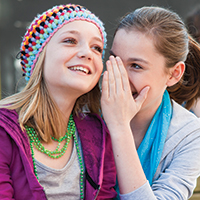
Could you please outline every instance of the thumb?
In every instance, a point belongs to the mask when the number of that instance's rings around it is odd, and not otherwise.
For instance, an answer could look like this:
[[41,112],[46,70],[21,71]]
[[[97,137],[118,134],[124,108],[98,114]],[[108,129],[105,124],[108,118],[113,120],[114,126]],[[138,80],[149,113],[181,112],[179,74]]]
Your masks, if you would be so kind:
[[135,101],[139,108],[140,107],[141,107],[145,100],[146,100],[148,92],[149,92],[150,86],[147,86],[145,87],[141,90],[139,94],[135,100]]

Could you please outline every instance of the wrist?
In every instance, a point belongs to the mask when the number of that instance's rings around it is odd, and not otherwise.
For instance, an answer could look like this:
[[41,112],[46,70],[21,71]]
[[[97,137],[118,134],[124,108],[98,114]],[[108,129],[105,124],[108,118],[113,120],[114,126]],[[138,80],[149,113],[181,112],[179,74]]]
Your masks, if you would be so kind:
[[108,124],[108,128],[111,136],[111,139],[123,139],[124,137],[128,137],[126,138],[131,137],[131,138],[133,137],[131,129],[129,124],[125,125],[125,124],[122,125],[118,124],[115,126],[109,126]]

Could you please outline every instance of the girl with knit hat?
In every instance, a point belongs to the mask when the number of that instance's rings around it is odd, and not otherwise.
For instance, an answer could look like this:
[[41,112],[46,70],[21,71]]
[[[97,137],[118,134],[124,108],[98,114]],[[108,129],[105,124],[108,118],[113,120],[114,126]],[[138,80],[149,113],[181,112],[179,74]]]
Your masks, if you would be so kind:
[[186,108],[190,109],[199,96],[200,92],[200,45],[190,37],[184,24],[178,15],[170,10],[158,7],[142,7],[128,14],[122,18],[115,33],[112,46],[110,51],[111,55],[107,63],[107,70],[104,74],[102,85],[102,98],[101,100],[103,115],[110,132],[117,172],[117,177],[118,183],[116,186],[118,193],[121,199],[148,200],[162,199],[163,200],[185,200],[190,198],[195,187],[197,177],[200,175],[200,119],[180,105],[186,101]]
[[53,7],[35,18],[28,28],[21,45],[20,56],[22,68],[27,84],[22,91],[0,101],[0,195],[0,199],[32,200],[57,199],[111,199],[117,195],[114,189],[116,173],[110,139],[108,131],[99,115],[100,109],[99,101],[100,93],[98,82],[103,69],[102,59],[106,45],[106,35],[103,24],[95,15],[85,8],[78,5],[68,4]]

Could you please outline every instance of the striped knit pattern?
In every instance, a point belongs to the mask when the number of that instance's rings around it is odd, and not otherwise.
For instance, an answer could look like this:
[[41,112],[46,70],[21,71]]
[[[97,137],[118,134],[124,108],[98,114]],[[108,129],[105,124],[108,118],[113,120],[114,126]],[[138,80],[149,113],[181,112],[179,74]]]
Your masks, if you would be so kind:
[[30,25],[25,35],[21,44],[20,55],[22,68],[26,81],[29,80],[34,68],[40,53],[44,47],[57,30],[61,28],[64,25],[75,20],[83,20],[91,22],[95,24],[99,29],[101,33],[104,44],[103,57],[105,53],[106,44],[107,40],[106,37],[106,33],[102,21],[96,16],[87,9],[79,5],[68,4],[64,5],[54,6],[53,8],[46,11],[36,17]]

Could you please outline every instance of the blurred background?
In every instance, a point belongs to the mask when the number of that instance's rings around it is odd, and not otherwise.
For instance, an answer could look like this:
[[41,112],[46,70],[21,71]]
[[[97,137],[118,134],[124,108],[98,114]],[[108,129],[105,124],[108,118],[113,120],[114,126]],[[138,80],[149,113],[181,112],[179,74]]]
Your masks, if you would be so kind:
[[[178,13],[184,22],[190,12],[191,12],[200,5],[200,0],[70,0],[72,1],[64,0],[0,0],[0,99],[19,91],[24,87],[25,83],[24,79],[22,76],[21,66],[20,65],[19,60],[16,59],[16,55],[18,54],[21,42],[26,30],[26,28],[32,20],[33,20],[37,13],[41,13],[46,10],[56,5],[62,4],[73,3],[83,5],[96,14],[105,24],[106,30],[108,34],[108,49],[109,51],[112,41],[112,37],[118,21],[120,17],[129,12],[137,8],[144,6],[149,6],[153,5],[168,8]],[[200,200],[200,177],[198,183],[193,196],[191,200]],[[106,54],[105,61],[108,57],[108,50]],[[200,20],[199,23],[200,26]]]
[[[1,73],[0,82],[0,98],[3,98],[9,95],[19,91],[24,87],[25,82],[22,76],[21,66],[16,58],[16,56],[19,50],[23,35],[24,35],[26,28],[36,15],[37,13],[41,13],[46,10],[56,5],[62,4],[73,3],[83,5],[96,14],[105,24],[106,30],[108,34],[108,49],[109,51],[112,41],[112,36],[117,24],[118,20],[122,16],[126,13],[131,11],[139,7],[152,5],[156,6],[160,6],[171,9],[176,12],[181,16],[184,22],[188,13],[192,10],[199,4],[200,4],[200,0],[78,0],[74,1],[62,0],[0,0],[0,75]],[[109,57],[107,52],[105,60]]]

